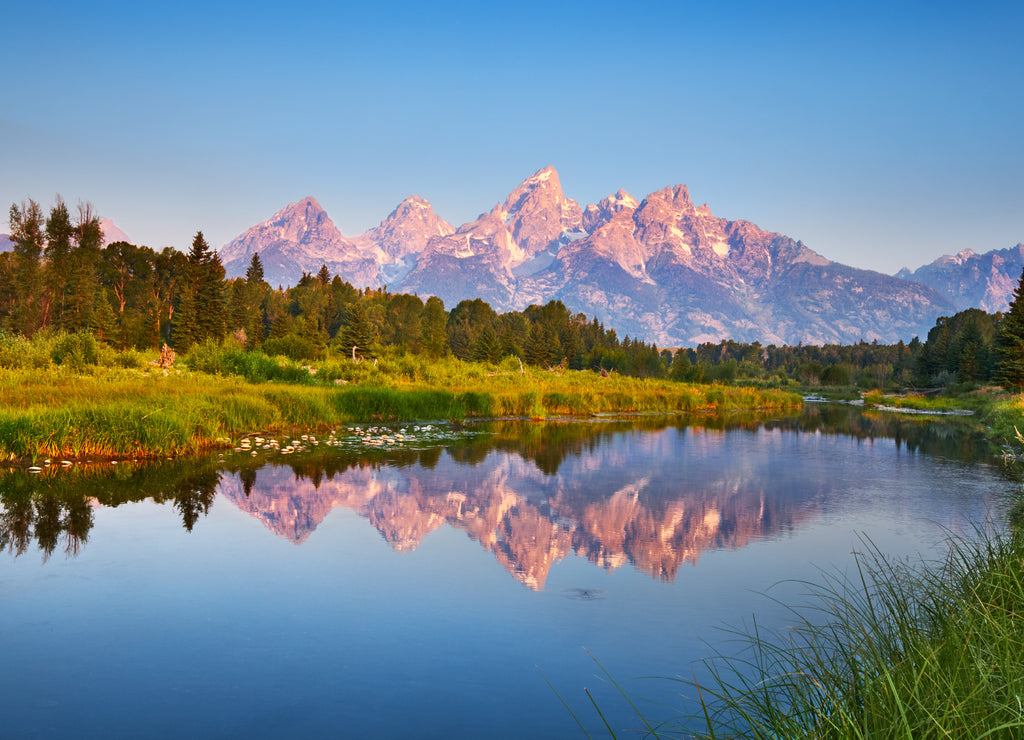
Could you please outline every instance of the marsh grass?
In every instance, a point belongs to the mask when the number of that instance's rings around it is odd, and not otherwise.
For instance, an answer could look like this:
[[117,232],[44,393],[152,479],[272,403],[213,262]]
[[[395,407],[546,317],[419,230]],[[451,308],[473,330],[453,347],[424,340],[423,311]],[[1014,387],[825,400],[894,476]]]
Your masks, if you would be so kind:
[[782,409],[799,407],[802,399],[794,394],[724,386],[698,386],[577,371],[521,370],[518,360],[492,365],[387,353],[375,361],[354,362],[340,356],[307,365],[210,341],[195,345],[171,371],[148,364],[154,358],[134,350],[119,352],[96,342],[91,335],[41,334],[31,339],[0,334],[0,459],[179,455],[225,444],[253,430],[322,429],[346,422],[390,422],[501,417],[544,418],[614,413],[658,413],[719,412],[732,409]]
[[[703,682],[681,681],[690,702],[686,716],[658,725],[644,718],[648,737],[757,738],[1012,738],[1024,736],[1024,540],[1019,534],[1000,536],[979,533],[977,539],[951,539],[948,555],[939,562],[914,564],[888,559],[872,546],[857,556],[854,577],[825,573],[819,583],[806,583],[809,595],[806,606],[791,609],[793,627],[766,633],[757,623],[726,631],[724,645],[732,652],[719,654],[705,662],[712,679]],[[634,698],[618,690],[643,719]]]

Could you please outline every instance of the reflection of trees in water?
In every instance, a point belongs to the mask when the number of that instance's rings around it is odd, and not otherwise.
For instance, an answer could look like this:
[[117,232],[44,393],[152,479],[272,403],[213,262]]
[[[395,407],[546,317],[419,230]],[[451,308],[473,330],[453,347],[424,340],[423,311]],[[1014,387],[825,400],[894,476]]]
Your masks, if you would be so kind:
[[172,496],[175,508],[179,511],[182,518],[184,528],[190,533],[201,515],[206,515],[210,508],[216,495],[217,486],[220,481],[220,473],[215,470],[206,470],[184,477],[175,483]]
[[[0,477],[0,547],[18,557],[36,543],[46,559],[58,549],[73,557],[86,542],[93,523],[93,501],[108,506],[151,499],[157,503],[171,502],[188,532],[209,512],[224,472],[237,474],[246,498],[258,489],[257,470],[264,465],[289,468],[297,481],[309,480],[315,490],[352,469],[418,467],[425,471],[436,471],[444,451],[459,468],[478,467],[493,451],[506,452],[530,461],[545,477],[554,477],[569,459],[587,457],[619,434],[677,429],[740,430],[776,429],[849,436],[859,439],[894,439],[898,448],[972,463],[989,460],[992,447],[971,420],[906,416],[833,405],[814,405],[795,416],[767,419],[750,413],[692,417],[643,416],[627,419],[535,423],[493,422],[471,425],[483,433],[456,443],[424,449],[357,450],[321,449],[302,456],[271,461],[231,458],[227,461],[175,461],[161,464],[82,467],[69,470],[48,469],[36,476],[17,471]],[[677,487],[672,491],[650,486],[639,488],[629,496],[613,494],[592,496],[585,490],[564,490],[553,497],[521,502],[515,509],[524,517],[520,523],[493,522],[500,541],[495,546],[507,563],[533,579],[535,569],[517,532],[533,540],[551,538],[551,548],[562,551],[570,547],[596,562],[612,565],[628,550],[656,576],[672,578],[680,560],[667,561],[654,545],[655,539],[686,552],[682,560],[694,559],[701,549],[735,541],[737,532],[759,527],[784,528],[791,525],[786,503],[748,492],[750,501],[740,507],[740,498],[724,507],[709,499],[680,515]],[[445,518],[452,507],[451,501],[429,502],[426,492],[417,508]],[[571,518],[580,523],[568,539],[565,522]],[[548,535],[537,515],[555,524]],[[422,529],[410,522],[406,528],[411,534]]]
[[832,404],[809,404],[799,416],[764,422],[766,428],[849,436],[858,439],[893,439],[899,449],[970,463],[989,462],[997,451],[992,443],[986,439],[982,427],[972,417],[921,415],[865,410],[846,405]]
[[190,532],[200,517],[208,513],[216,494],[221,474],[209,466],[197,468],[195,462],[179,462],[168,465],[121,465],[111,472],[106,466],[84,467],[74,470],[47,469],[40,474],[30,474],[18,471],[0,477],[0,547],[16,557],[25,554],[35,541],[46,560],[60,547],[68,557],[77,557],[94,524],[94,503],[109,506],[152,499],[156,503],[171,502],[180,515],[184,528]]
[[35,540],[46,561],[60,546],[68,557],[76,556],[87,539],[93,523],[93,510],[88,497],[69,490],[59,491],[49,487],[35,489],[33,476],[20,472],[12,475],[3,485],[3,492],[0,497],[3,508],[0,512],[0,547],[16,556],[24,554]]

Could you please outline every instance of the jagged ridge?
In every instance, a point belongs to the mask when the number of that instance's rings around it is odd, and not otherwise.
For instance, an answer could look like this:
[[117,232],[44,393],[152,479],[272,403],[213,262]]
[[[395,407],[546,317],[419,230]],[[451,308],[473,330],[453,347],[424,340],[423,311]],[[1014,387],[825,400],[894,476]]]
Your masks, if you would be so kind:
[[450,308],[462,299],[483,298],[499,311],[517,310],[559,298],[573,311],[592,315],[619,332],[671,347],[728,338],[766,343],[892,341],[926,333],[937,316],[954,310],[951,302],[926,285],[834,263],[790,237],[762,230],[750,222],[716,218],[707,205],[695,206],[685,185],[664,188],[639,200],[622,190],[584,208],[564,194],[555,168],[548,166],[532,174],[491,210],[456,228],[439,218],[425,198],[408,197],[380,225],[350,240],[341,235],[313,197],[288,206],[269,220],[245,232],[220,251],[229,277],[243,275],[253,252],[260,252],[269,283],[294,285],[304,272],[314,273],[323,265],[353,284],[441,297]]

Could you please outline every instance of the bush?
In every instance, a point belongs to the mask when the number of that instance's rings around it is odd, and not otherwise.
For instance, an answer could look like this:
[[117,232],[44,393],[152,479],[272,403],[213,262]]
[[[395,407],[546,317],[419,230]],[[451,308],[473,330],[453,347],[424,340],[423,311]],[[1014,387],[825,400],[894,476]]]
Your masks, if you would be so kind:
[[269,355],[282,355],[294,360],[313,360],[322,357],[322,349],[309,339],[293,334],[289,334],[283,337],[267,339],[262,346],[262,350]]
[[194,372],[202,372],[210,374],[229,374],[224,365],[224,351],[219,342],[213,339],[207,339],[200,343],[193,344],[184,359],[185,364]]
[[95,336],[90,332],[78,332],[70,334],[62,333],[56,337],[51,354],[54,363],[80,371],[87,366],[96,366],[99,360],[100,345]]
[[19,334],[12,334],[0,333],[0,367],[9,369],[38,368],[45,367],[51,363],[50,351],[47,342],[37,342],[31,341]]

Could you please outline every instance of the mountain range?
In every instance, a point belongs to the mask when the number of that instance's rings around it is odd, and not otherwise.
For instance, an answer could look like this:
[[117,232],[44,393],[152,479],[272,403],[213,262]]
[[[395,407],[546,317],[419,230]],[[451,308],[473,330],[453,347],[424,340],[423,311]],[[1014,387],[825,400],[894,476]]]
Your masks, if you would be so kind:
[[933,288],[948,298],[960,310],[971,307],[977,307],[989,312],[1005,311],[1009,304],[1024,272],[1024,244],[1019,243],[1015,247],[978,254],[968,248],[955,255],[944,256],[912,272],[906,268],[897,273],[897,277],[918,282]]
[[[694,205],[684,184],[664,188],[639,199],[621,190],[585,207],[563,194],[557,170],[547,166],[524,180],[508,196],[472,221],[456,227],[436,214],[427,199],[408,196],[377,226],[353,238],[342,235],[321,205],[312,196],[290,204],[267,220],[248,229],[218,251],[229,278],[243,276],[255,252],[260,254],[266,280],[273,286],[290,286],[323,267],[357,287],[386,287],[391,291],[440,296],[450,309],[463,299],[481,298],[501,312],[560,299],[571,311],[594,317],[617,332],[665,346],[689,346],[726,339],[767,344],[889,342],[925,336],[937,318],[973,306],[992,312],[1006,309],[1024,268],[1024,245],[980,254],[968,249],[894,276],[835,263],[788,236],[763,230],[751,222],[715,217],[707,205]],[[106,243],[128,237],[108,219],[102,220]],[[0,252],[12,247],[6,235],[0,234]]]
[[268,283],[289,286],[323,266],[359,288],[387,286],[390,291],[440,296],[450,308],[463,299],[482,298],[498,311],[520,310],[531,304],[560,299],[570,310],[595,317],[618,332],[669,347],[726,339],[781,344],[811,343],[890,342],[925,335],[937,318],[972,304],[999,311],[1019,278],[1020,247],[999,258],[967,252],[897,276],[853,268],[829,260],[798,241],[742,220],[716,218],[707,205],[694,205],[684,184],[665,188],[639,199],[622,190],[585,207],[564,195],[556,169],[547,166],[527,178],[503,200],[473,221],[456,227],[439,217],[425,199],[412,195],[376,227],[351,239],[342,235],[315,199],[309,197],[288,206],[219,250],[229,277],[243,275],[254,253],[260,253]]

